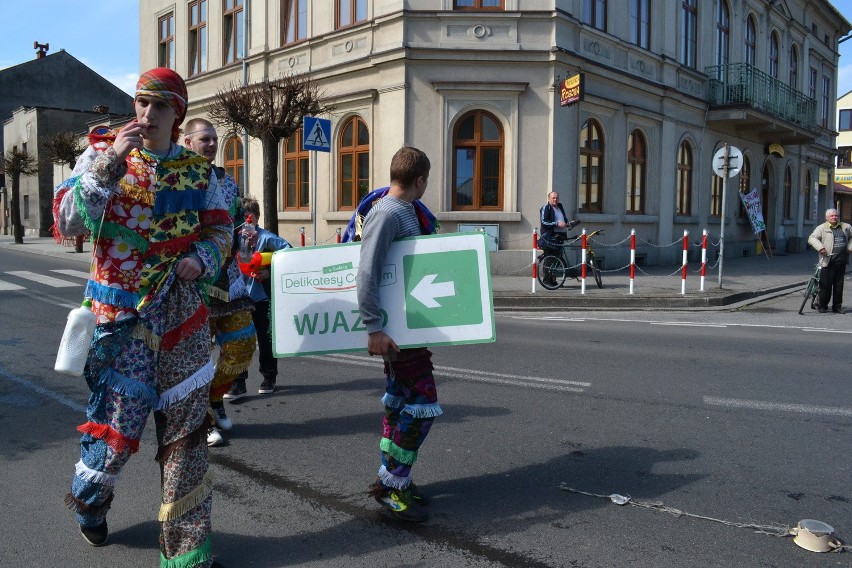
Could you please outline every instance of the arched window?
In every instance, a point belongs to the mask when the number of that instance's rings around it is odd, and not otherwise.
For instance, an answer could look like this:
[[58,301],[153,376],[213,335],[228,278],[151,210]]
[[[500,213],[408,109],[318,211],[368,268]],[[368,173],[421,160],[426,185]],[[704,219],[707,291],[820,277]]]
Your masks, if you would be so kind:
[[729,36],[730,28],[729,9],[727,4],[724,0],[720,0],[717,11],[716,20],[715,65],[720,66],[727,65],[729,60]]
[[284,194],[280,201],[283,205],[285,210],[304,210],[310,208],[310,196],[309,153],[302,146],[303,132],[301,128],[283,142],[283,173],[282,177]]
[[815,205],[813,202],[813,184],[811,170],[806,170],[806,185],[805,192],[806,200],[802,212],[803,221],[811,221],[815,220]]
[[722,213],[722,204],[723,182],[722,178],[714,173],[712,175],[711,198],[710,203],[711,209],[709,214],[713,217],[721,217]]
[[626,213],[644,214],[645,210],[646,146],[644,137],[639,130],[635,130],[628,136],[627,161],[627,180]]
[[793,178],[792,167],[788,164],[785,170],[784,185],[784,212],[783,219],[792,219],[792,204]]
[[369,170],[370,158],[369,133],[365,122],[359,116],[353,116],[345,121],[338,140],[338,158],[339,162],[338,179],[338,209],[343,210],[353,210],[369,191]]
[[790,59],[789,86],[794,89],[798,89],[798,68],[799,62],[798,49],[795,44],[791,44],[789,57]]
[[769,57],[769,67],[768,71],[770,76],[777,79],[779,71],[779,46],[777,34],[773,31],[770,36]]
[[501,210],[503,206],[503,176],[504,142],[502,127],[497,119],[487,111],[477,110],[464,115],[457,123],[453,137],[453,180],[452,193],[453,209],[462,210]]
[[681,45],[680,62],[689,67],[696,68],[697,30],[697,17],[698,11],[697,4],[697,0],[681,0],[681,28],[680,32],[681,40]]
[[244,189],[244,162],[243,145],[239,138],[235,137],[231,137],[226,141],[224,149],[224,168],[227,174],[233,177],[241,191]]
[[755,66],[756,42],[756,25],[753,17],[750,15],[747,20],[745,39],[745,63],[751,66]]
[[[748,156],[744,156],[742,169],[739,174],[739,192],[742,194],[746,194],[751,190],[750,186],[750,159]],[[747,212],[744,206],[741,198],[738,198],[739,206],[739,216],[742,218],[747,218]]]
[[692,152],[689,143],[685,141],[681,143],[678,153],[677,178],[677,215],[691,215],[692,172],[693,166]]
[[580,177],[578,187],[578,196],[579,212],[601,213],[603,209],[603,198],[604,144],[601,134],[601,127],[596,121],[589,119],[584,124],[580,133]]

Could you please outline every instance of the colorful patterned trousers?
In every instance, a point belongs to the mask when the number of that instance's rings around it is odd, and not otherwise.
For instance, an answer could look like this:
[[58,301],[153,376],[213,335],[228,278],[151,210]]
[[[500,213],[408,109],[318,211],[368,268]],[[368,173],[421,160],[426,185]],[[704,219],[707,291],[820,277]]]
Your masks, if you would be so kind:
[[209,347],[210,341],[207,313],[195,283],[174,279],[165,294],[160,294],[142,317],[98,325],[86,368],[86,379],[92,392],[87,409],[88,422],[77,429],[84,433],[81,439],[81,457],[66,501],[83,527],[94,527],[104,521],[113,498],[114,486],[124,466],[138,447],[149,413],[154,410],[158,446],[157,457],[161,467],[162,504],[158,516],[161,523],[160,546],[162,567],[207,567],[211,562],[211,533],[212,479],[208,469],[208,451],[206,440],[208,396],[213,373]]
[[252,309],[250,308],[210,319],[210,329],[220,349],[213,380],[210,391],[210,404],[217,404],[223,402],[223,397],[231,388],[236,378],[248,369],[255,351],[256,341],[255,330],[252,320]]
[[382,463],[378,473],[383,486],[404,489],[411,483],[411,469],[417,458],[418,451],[429,432],[435,417],[443,413],[437,401],[437,392],[432,370],[431,353],[427,348],[402,349],[394,360],[385,362],[387,385],[382,401],[385,407],[382,438],[380,444]]

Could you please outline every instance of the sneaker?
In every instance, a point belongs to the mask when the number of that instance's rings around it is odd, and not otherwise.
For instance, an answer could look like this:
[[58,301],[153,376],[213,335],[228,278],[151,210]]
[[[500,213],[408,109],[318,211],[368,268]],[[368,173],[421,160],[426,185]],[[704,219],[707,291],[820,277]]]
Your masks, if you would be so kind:
[[207,436],[207,443],[208,447],[218,446],[224,444],[224,439],[223,437],[217,428],[209,428]]
[[222,396],[224,399],[233,401],[239,399],[243,397],[247,394],[246,388],[244,380],[236,380],[233,385],[230,391]]
[[85,527],[80,524],[80,532],[85,540],[91,545],[95,547],[99,547],[107,544],[108,536],[108,529],[107,522],[104,520],[101,524],[95,527]]
[[264,378],[258,390],[258,394],[269,394],[275,391],[276,380],[274,379]]
[[212,410],[217,429],[218,428],[225,431],[231,430],[233,426],[232,422],[227,415],[224,406],[220,402],[220,405],[212,406]]
[[416,501],[412,495],[410,487],[405,489],[396,489],[386,488],[383,493],[375,496],[376,500],[395,517],[410,522],[424,522],[428,520],[428,513]]

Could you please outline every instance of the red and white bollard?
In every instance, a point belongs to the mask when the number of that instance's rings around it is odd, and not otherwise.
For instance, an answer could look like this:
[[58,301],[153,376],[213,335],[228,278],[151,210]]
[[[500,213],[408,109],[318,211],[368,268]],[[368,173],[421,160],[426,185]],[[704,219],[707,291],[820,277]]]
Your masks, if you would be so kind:
[[630,256],[629,279],[629,293],[631,296],[634,292],[635,266],[636,257],[635,248],[636,244],[635,229],[631,229],[630,246]]
[[532,287],[531,292],[535,294],[536,288],[537,272],[538,268],[537,263],[537,253],[538,245],[537,243],[538,239],[537,230],[533,228],[532,241]]
[[581,294],[585,294],[586,284],[586,275],[587,243],[587,238],[586,229],[583,229],[582,233],[581,244]]
[[300,230],[300,246],[304,247],[306,244],[305,228],[304,227],[300,227],[299,232]]
[[687,260],[688,246],[688,231],[684,230],[683,244],[682,261],[682,268],[681,272],[682,276],[681,290],[681,294],[686,294],[686,281],[688,270]]
[[341,234],[341,230],[342,229],[338,228],[336,230],[336,243],[339,244],[341,243],[342,236]]
[[702,255],[701,259],[700,280],[700,290],[702,293],[705,289],[706,263],[707,259],[707,230],[704,228],[702,236]]

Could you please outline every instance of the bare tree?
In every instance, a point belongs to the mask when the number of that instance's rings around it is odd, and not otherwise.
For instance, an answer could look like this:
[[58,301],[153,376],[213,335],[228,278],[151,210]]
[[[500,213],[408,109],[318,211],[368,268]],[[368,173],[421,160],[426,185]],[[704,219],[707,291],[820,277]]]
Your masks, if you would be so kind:
[[[80,135],[69,131],[61,131],[44,137],[42,143],[48,157],[51,162],[58,165],[68,165],[73,171],[77,158],[86,150],[86,143]],[[75,239],[75,252],[83,253],[83,243],[86,235],[78,235]]]
[[39,174],[39,164],[37,159],[28,153],[17,149],[12,149],[4,153],[0,162],[0,172],[11,177],[11,193],[10,200],[11,218],[14,240],[15,244],[23,244],[23,226],[21,222],[19,199],[20,181],[22,176],[29,176]]
[[267,80],[247,85],[234,84],[216,94],[209,113],[211,120],[235,133],[244,131],[250,136],[260,140],[263,153],[263,216],[266,220],[264,224],[271,231],[278,234],[277,211],[279,148],[280,141],[293,135],[302,125],[302,117],[329,113],[333,108],[316,82],[309,77],[290,74],[274,80]]
[[67,165],[73,169],[77,159],[86,149],[86,142],[80,135],[67,131],[61,131],[44,137],[42,143],[43,148],[47,151],[47,154],[51,162],[58,165]]

